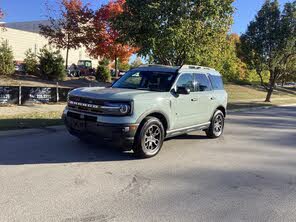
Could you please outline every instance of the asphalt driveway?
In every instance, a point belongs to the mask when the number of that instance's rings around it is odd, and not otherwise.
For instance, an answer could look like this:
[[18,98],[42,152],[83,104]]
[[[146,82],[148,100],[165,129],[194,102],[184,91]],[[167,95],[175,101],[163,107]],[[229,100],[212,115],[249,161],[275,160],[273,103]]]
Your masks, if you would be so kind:
[[134,159],[130,153],[122,153],[117,150],[90,144],[84,144],[70,135],[64,130],[45,130],[16,136],[12,135],[0,137],[0,221],[121,221],[246,221],[296,221],[296,107],[291,106],[264,110],[230,114],[227,120],[225,135],[217,140],[208,140],[202,132],[191,134],[166,141],[161,153],[153,159],[141,160]]

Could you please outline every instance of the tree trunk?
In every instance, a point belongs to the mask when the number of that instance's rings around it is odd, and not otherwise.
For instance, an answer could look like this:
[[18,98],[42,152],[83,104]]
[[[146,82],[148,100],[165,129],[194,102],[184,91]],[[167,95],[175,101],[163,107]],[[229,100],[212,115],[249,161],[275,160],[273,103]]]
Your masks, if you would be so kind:
[[68,64],[69,52],[69,48],[67,46],[66,53],[66,70],[68,68]]
[[271,97],[274,90],[275,84],[277,78],[275,77],[277,77],[276,72],[275,74],[272,70],[270,73],[271,77],[270,75],[270,82],[269,86],[268,91],[265,102],[271,102]]
[[268,90],[268,91],[265,102],[271,102],[271,98],[273,91],[273,87],[270,87]]
[[118,59],[119,58],[115,57],[115,77],[118,78]]

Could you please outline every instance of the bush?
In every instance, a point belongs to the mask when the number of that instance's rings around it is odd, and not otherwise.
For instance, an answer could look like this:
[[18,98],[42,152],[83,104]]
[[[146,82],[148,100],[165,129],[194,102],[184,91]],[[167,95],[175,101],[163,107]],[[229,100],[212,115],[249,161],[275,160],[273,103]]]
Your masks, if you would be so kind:
[[103,58],[100,62],[99,60],[99,65],[102,66],[108,66],[110,64],[110,60],[109,60],[105,58]]
[[111,74],[109,68],[105,66],[99,65],[101,66],[98,66],[96,74],[96,79],[101,82],[111,82]]
[[10,48],[7,41],[5,41],[1,43],[0,48],[0,74],[3,75],[10,75],[14,73],[15,72],[15,68],[13,60],[14,60],[13,53],[11,47]]
[[31,49],[30,48],[27,52],[26,50],[24,62],[25,63],[24,67],[25,71],[27,74],[31,74],[32,75],[37,74],[38,64],[37,56],[33,53]]
[[44,47],[44,48],[40,50],[40,53],[38,57],[40,62],[40,73],[41,77],[50,80],[63,80],[66,76],[66,72],[64,64],[64,61],[59,51],[51,51]]

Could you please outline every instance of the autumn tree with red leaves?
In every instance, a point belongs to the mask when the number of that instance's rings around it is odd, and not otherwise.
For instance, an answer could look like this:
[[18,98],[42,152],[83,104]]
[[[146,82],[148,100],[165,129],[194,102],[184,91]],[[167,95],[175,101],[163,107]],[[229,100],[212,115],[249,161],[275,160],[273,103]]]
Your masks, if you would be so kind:
[[123,12],[123,5],[125,2],[125,0],[111,0],[108,4],[104,5],[99,9],[95,13],[93,24],[93,28],[91,32],[87,34],[87,39],[89,40],[86,46],[91,56],[96,57],[102,57],[110,60],[115,62],[115,70],[116,76],[118,73],[118,59],[122,62],[127,62],[131,55],[137,51],[137,49],[126,44],[118,43],[119,34],[112,26],[111,19],[113,19],[121,13]]
[[[88,4],[83,4],[81,0],[61,0],[59,10],[56,16],[52,16],[54,15],[49,16],[49,25],[40,25],[40,34],[47,38],[49,41],[49,43],[55,45],[57,48],[66,50],[66,69],[68,66],[69,49],[78,49],[86,43],[85,33],[89,33],[89,21],[93,14],[93,10],[89,9]],[[54,12],[49,7],[49,13]]]

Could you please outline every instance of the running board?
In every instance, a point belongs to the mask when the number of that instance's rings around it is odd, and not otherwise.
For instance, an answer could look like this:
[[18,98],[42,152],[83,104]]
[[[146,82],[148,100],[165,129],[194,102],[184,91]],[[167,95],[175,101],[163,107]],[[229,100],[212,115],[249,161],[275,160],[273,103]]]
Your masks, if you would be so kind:
[[188,127],[178,129],[167,131],[166,139],[167,138],[174,137],[180,135],[195,131],[204,130],[209,128],[211,123],[209,122],[206,123],[197,125],[196,125]]

